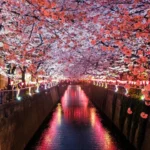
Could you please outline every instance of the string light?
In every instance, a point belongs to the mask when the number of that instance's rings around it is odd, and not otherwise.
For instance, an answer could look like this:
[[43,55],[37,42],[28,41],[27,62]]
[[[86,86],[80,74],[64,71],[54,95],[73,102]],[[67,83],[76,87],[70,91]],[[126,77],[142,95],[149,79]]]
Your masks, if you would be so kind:
[[39,84],[37,82],[37,86],[36,93],[39,93]]
[[128,95],[128,89],[124,89],[126,90],[125,95]]
[[143,95],[139,98],[142,100],[146,99],[145,98],[145,96]]
[[99,86],[101,86],[101,83],[99,81]]
[[32,95],[31,92],[31,87],[29,87],[29,95],[31,96]]
[[107,88],[107,83],[105,83],[105,88]]
[[118,92],[118,85],[115,85],[115,89],[116,87],[115,92]]
[[20,101],[21,99],[20,95],[18,98],[17,96],[17,100]]
[[45,84],[45,91],[47,88],[47,84]]
[[97,80],[97,86],[99,86],[99,82]]
[[20,91],[19,87],[17,90],[17,94],[16,97],[19,102],[21,99],[20,95],[19,97]]
[[15,82],[11,81],[11,85],[13,85],[13,83]]

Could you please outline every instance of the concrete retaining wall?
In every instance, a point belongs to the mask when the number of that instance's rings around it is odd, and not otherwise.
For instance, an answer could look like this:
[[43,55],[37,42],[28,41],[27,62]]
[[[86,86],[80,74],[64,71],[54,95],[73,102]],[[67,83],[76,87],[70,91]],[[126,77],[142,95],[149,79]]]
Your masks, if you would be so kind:
[[[150,107],[146,106],[143,101],[135,99],[132,99],[121,94],[109,90],[102,87],[91,85],[87,86],[83,86],[83,89],[99,110],[103,112],[120,131],[132,145],[134,145],[137,149],[142,150],[149,150],[150,148],[150,143],[149,145],[150,139],[150,116],[146,119],[141,118],[140,114],[142,113],[140,112],[145,112],[150,115]],[[127,110],[130,106],[131,110],[132,108],[133,114],[129,115],[127,112]]]
[[52,88],[34,95],[32,97],[28,97],[22,101],[16,102],[9,104],[4,105],[0,107],[0,150],[23,150],[26,145],[32,137],[44,120],[53,109],[55,107],[59,100],[59,89],[56,85],[56,87],[52,87]]
[[64,94],[64,93],[66,90],[68,86],[67,84],[59,84],[58,86],[59,90],[59,94],[61,98]]

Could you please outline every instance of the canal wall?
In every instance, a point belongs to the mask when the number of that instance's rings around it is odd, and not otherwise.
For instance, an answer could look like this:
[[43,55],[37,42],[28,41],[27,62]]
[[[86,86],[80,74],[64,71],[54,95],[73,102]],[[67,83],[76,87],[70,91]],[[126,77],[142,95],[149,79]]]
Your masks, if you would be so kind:
[[68,84],[60,84],[58,85],[59,91],[59,95],[61,98],[64,94],[64,93],[66,90],[68,86]]
[[[104,113],[107,118],[115,125],[122,134],[136,149],[141,150],[149,150],[150,148],[150,143],[149,145],[150,137],[150,110],[150,106],[146,106],[144,102],[145,101],[130,98],[125,96],[125,95],[114,92],[105,88],[93,85],[89,85],[87,86],[83,86],[83,89],[87,95],[90,99],[100,111]],[[142,113],[148,114],[148,118],[143,118],[146,116],[141,117]]]
[[10,103],[0,106],[0,150],[23,150],[26,145],[33,136],[40,126],[44,120],[57,104],[60,98],[60,92],[62,96],[65,89],[61,87],[56,86],[49,89],[25,98],[25,99],[16,102]]

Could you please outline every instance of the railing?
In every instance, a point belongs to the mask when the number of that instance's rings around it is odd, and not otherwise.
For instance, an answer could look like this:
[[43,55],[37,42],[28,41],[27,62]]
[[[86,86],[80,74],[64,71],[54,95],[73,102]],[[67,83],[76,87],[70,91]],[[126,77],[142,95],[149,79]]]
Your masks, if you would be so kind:
[[17,91],[13,90],[14,91],[8,90],[3,90],[5,91],[0,91],[0,104],[8,103],[8,102],[16,100],[15,99],[15,98]]
[[105,88],[106,88],[110,91],[113,91],[119,94],[121,94],[131,98],[141,100],[146,101],[141,89],[142,88],[137,88],[131,87],[130,89],[126,89],[124,86],[120,85],[108,84],[97,82],[93,82],[93,85],[98,86]]
[[20,89],[6,90],[0,90],[0,105],[5,104],[16,101],[18,101],[22,100],[23,97],[27,96],[31,96],[35,94],[50,88],[57,85],[57,83],[55,82],[51,83],[50,83],[37,86],[28,87]]

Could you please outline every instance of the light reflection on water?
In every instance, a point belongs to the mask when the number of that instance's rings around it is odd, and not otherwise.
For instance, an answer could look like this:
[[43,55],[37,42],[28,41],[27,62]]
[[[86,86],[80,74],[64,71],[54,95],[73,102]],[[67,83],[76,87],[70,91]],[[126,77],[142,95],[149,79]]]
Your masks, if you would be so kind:
[[34,147],[31,149],[42,150],[118,150],[117,144],[114,139],[109,133],[109,131],[105,128],[101,122],[101,118],[94,107],[88,99],[83,91],[80,86],[69,86],[57,107],[53,114],[53,115],[48,124],[48,127],[44,129],[44,130],[41,136]]

